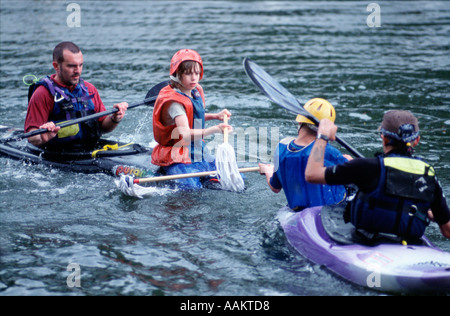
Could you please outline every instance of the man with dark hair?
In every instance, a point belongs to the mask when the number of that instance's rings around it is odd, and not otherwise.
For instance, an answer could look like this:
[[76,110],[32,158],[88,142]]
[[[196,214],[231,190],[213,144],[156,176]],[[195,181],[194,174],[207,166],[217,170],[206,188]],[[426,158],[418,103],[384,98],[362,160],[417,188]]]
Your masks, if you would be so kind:
[[85,116],[106,110],[95,86],[81,78],[83,66],[83,56],[79,47],[71,42],[62,42],[57,45],[53,52],[53,66],[56,73],[49,77],[44,78],[36,84],[35,89],[30,99],[25,124],[25,133],[37,129],[46,128],[49,132],[30,137],[28,141],[36,146],[56,149],[77,148],[89,148],[94,147],[101,135],[113,131],[124,116],[128,106],[126,102],[118,103],[113,106],[119,111],[111,115],[60,129],[57,123]]
[[375,158],[356,158],[346,163],[328,167],[324,166],[324,151],[328,140],[334,140],[337,128],[330,120],[325,119],[320,121],[318,132],[318,138],[315,143],[305,171],[305,177],[308,182],[333,185],[342,184],[354,184],[358,187],[358,191],[353,201],[349,205],[349,219],[356,229],[370,234],[387,233],[414,240],[422,236],[431,219],[436,221],[445,237],[450,238],[450,212],[441,187],[436,177],[433,167],[413,155],[413,149],[420,141],[418,119],[409,111],[392,110],[385,113],[382,123],[379,129],[383,146],[383,154]]
[[72,42],[62,42],[55,46],[55,47],[53,51],[53,61],[55,61],[58,63],[62,63],[64,60],[64,53],[63,55],[64,50],[68,50],[73,53],[75,54],[80,52],[81,51],[79,47],[75,44]]

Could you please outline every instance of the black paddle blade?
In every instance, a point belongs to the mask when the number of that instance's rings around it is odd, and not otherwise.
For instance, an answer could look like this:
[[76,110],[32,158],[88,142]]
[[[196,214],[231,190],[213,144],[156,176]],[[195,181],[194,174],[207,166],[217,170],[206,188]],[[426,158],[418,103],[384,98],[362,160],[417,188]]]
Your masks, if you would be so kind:
[[289,111],[296,114],[300,114],[306,117],[316,124],[318,124],[317,119],[303,108],[299,101],[285,88],[281,84],[275,80],[264,70],[254,62],[247,58],[244,58],[244,68],[246,73],[253,82],[270,100]]
[[[285,88],[273,78],[264,70],[254,62],[247,58],[244,58],[244,68],[246,73],[256,86],[272,101],[282,107],[294,113],[302,115],[309,119],[317,125],[319,124],[318,119],[304,109],[298,100]],[[335,140],[339,143],[352,154],[357,157],[365,157],[351,146],[337,136]]]
[[169,81],[163,81],[156,85],[151,88],[148,92],[145,98],[147,101],[147,99],[151,99],[151,101],[145,102],[145,104],[150,106],[154,106],[155,101],[161,89],[168,85],[169,83]]

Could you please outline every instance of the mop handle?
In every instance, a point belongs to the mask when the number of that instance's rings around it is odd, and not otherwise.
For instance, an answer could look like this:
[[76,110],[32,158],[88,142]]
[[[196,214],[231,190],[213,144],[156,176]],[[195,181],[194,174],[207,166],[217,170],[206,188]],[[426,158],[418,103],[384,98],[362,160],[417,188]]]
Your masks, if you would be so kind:
[[[228,128],[225,128],[224,131],[224,143],[228,143]],[[228,124],[228,117],[225,113],[224,118],[224,123],[227,124]]]

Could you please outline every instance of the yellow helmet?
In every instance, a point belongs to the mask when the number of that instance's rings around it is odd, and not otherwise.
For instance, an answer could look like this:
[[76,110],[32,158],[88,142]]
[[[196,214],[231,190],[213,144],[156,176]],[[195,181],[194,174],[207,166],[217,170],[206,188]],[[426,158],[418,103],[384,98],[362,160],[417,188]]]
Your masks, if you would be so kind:
[[[334,107],[327,100],[320,98],[313,98],[304,105],[304,109],[310,113],[320,121],[325,118],[329,119],[330,121],[334,122],[336,117],[336,113]],[[314,124],[313,122],[304,116],[299,114],[296,118],[296,121],[300,123]]]

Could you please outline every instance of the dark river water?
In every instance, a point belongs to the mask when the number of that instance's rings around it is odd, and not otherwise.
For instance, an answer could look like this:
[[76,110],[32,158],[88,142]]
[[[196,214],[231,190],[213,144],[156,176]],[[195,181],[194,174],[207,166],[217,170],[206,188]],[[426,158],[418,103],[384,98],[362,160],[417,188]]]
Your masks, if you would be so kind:
[[[366,156],[373,156],[381,147],[377,129],[385,110],[406,109],[413,111],[420,120],[422,140],[416,151],[434,165],[446,196],[450,195],[450,149],[449,142],[450,114],[450,5],[444,1],[378,1],[380,20],[364,1],[76,1],[80,11],[71,11],[68,1],[10,1],[0,0],[0,125],[23,127],[27,106],[27,88],[21,80],[27,74],[39,76],[52,74],[51,55],[55,45],[64,39],[78,43],[84,54],[84,78],[96,86],[107,108],[120,101],[140,102],[153,85],[167,78],[170,59],[177,50],[188,47],[197,50],[203,58],[205,71],[203,82],[208,110],[213,113],[226,108],[232,112],[231,123],[238,133],[258,132],[259,139],[249,137],[247,145],[236,149],[240,167],[256,166],[259,161],[270,162],[272,155],[270,147],[283,137],[296,135],[295,115],[270,102],[249,80],[242,67],[243,58],[250,57],[277,79],[302,102],[314,97],[325,97],[336,107],[340,136]],[[125,196],[116,186],[113,177],[104,174],[86,175],[27,164],[2,157],[0,161],[0,295],[119,295],[216,296],[377,295],[384,294],[351,284],[301,256],[289,246],[276,219],[277,210],[286,204],[284,193],[274,194],[268,189],[264,177],[256,173],[246,174],[246,192],[238,193],[209,190],[168,193],[140,199]],[[131,110],[110,138],[152,145],[152,108],[142,106]],[[438,227],[433,223],[427,231],[429,238],[442,248],[450,252],[450,243],[440,235]],[[81,279],[79,286],[67,283],[73,267],[79,267]],[[214,144],[214,136],[206,140]]]

